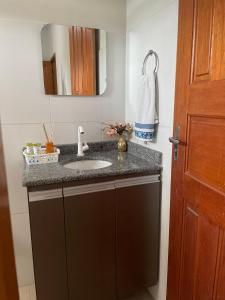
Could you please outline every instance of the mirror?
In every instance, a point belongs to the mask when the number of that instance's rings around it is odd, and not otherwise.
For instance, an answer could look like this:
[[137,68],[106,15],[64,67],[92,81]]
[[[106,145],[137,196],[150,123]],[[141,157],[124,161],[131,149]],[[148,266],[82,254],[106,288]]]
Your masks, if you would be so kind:
[[97,29],[74,26],[68,26],[53,24],[48,24],[43,27],[41,33],[42,51],[43,73],[45,92],[47,95],[76,96],[94,96],[103,94],[105,92],[107,83],[106,64],[106,31]]

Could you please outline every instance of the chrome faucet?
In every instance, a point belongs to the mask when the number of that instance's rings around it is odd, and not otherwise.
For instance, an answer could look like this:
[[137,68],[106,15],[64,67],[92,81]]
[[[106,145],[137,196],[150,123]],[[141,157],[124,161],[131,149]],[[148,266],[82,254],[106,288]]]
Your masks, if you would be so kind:
[[81,135],[85,134],[84,133],[84,130],[82,126],[79,126],[78,129],[78,149],[77,156],[82,157],[84,156],[84,152],[88,150],[89,148],[88,144],[86,142],[82,142]]

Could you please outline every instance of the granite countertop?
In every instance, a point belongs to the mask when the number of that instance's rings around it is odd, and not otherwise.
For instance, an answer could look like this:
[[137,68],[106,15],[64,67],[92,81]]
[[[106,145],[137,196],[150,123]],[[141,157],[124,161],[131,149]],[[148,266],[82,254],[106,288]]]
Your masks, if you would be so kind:
[[[75,153],[77,152],[77,145],[57,145],[61,152],[58,163],[53,163],[29,166],[24,163],[23,180],[23,186],[30,187],[35,187],[53,184],[60,184],[74,182],[78,182],[86,180],[95,180],[99,179],[104,180],[110,177],[117,176],[138,176],[145,175],[160,174],[161,170],[162,154],[159,152],[128,141],[128,151],[120,154],[116,148],[116,141],[111,141],[109,142],[105,142],[89,143],[90,149],[86,152],[84,157],[78,158]],[[97,159],[112,162],[111,166],[105,168],[92,170],[72,170],[64,167],[65,164],[72,161],[86,160],[89,159]]]

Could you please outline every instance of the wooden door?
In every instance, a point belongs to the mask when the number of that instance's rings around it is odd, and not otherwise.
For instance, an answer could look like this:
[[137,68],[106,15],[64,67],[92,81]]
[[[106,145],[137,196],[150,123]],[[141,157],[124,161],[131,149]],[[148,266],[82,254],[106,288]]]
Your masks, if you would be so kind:
[[30,220],[33,255],[34,267],[37,300],[68,300],[67,264],[66,257],[66,249],[64,215],[64,207],[62,193],[62,187],[61,189],[32,192],[29,193],[29,204]]
[[19,300],[17,281],[15,263],[11,226],[10,216],[8,195],[6,177],[4,158],[2,141],[1,132],[1,127],[0,130],[0,169],[1,167],[0,174],[0,300],[7,300],[11,299],[15,300]]
[[168,280],[167,300],[188,300],[192,299],[199,300],[225,300],[225,0],[180,0],[176,90],[174,129],[174,134],[178,133],[176,127],[180,126],[180,142],[178,150],[178,160],[173,160],[172,173],[171,211]]
[[56,62],[56,58],[54,54],[52,58],[50,61],[43,61],[43,73],[44,81],[45,93],[48,95],[57,95],[57,77]]
[[[82,300],[116,300],[115,273],[115,201],[114,199],[115,195],[114,186],[110,187],[107,183],[102,187],[110,190],[99,191],[98,185],[83,186],[64,189],[65,205],[65,213],[67,245],[68,283],[69,281],[69,300],[77,299]],[[88,189],[89,193],[86,193]]]
[[71,72],[71,79],[72,95],[76,95],[91,96],[96,95],[96,30],[82,27],[72,26],[70,29],[70,50]]
[[[160,221],[160,183],[152,183],[116,188],[117,230],[117,281],[118,299],[126,298],[134,294],[139,290],[155,285],[158,280],[159,256],[159,243]],[[137,183],[138,179],[133,180],[133,184]]]

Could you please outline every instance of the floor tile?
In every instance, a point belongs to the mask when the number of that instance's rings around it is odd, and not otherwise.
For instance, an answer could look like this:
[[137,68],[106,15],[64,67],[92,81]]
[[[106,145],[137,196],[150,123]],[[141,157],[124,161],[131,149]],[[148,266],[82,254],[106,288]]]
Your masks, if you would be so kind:
[[[25,286],[20,288],[19,290],[20,300],[36,300],[36,297],[35,286],[33,285],[29,286]],[[150,294],[148,292],[144,291],[139,293],[138,293],[131,297],[124,299],[125,300],[154,300]]]
[[146,291],[145,291],[138,293],[131,297],[124,299],[125,300],[154,300],[150,294]]
[[33,285],[29,286],[24,286],[19,288],[19,292],[20,300],[36,300],[36,297],[35,286]]

